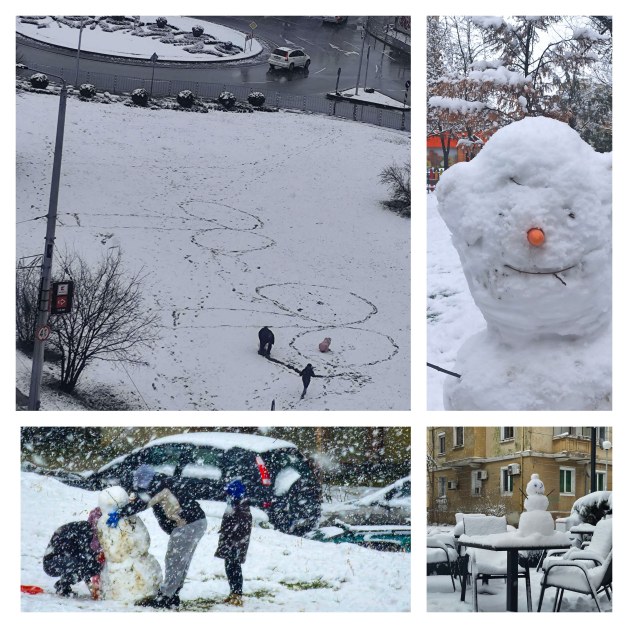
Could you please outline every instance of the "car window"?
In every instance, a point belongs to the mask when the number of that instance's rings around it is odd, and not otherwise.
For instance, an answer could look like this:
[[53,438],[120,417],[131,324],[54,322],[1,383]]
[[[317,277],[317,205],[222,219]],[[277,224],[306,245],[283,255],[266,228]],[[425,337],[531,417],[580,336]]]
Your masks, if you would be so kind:
[[180,445],[172,444],[168,444],[147,448],[143,453],[142,462],[152,467],[156,472],[171,476],[173,475],[183,451]]
[[285,51],[278,48],[274,50],[273,50],[272,54],[274,55],[281,56],[285,56]]
[[276,477],[281,470],[287,467],[293,468],[298,472],[300,476],[312,476],[310,467],[306,459],[296,450],[291,450],[286,449],[282,450],[271,450],[262,454],[271,474],[271,478]]
[[208,479],[218,481],[222,479],[223,452],[216,449],[203,447],[193,449],[187,457],[190,460],[183,465],[181,472],[182,477],[198,479]]

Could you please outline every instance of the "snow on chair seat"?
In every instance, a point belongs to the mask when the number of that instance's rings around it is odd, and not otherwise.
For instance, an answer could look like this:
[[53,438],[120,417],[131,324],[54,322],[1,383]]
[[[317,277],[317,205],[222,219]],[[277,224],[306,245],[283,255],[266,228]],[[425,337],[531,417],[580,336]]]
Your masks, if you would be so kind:
[[598,593],[604,591],[609,601],[611,601],[610,590],[612,590],[612,550],[601,564],[595,561],[596,567],[586,567],[587,561],[575,560],[557,560],[552,562],[545,571],[541,585],[541,591],[539,599],[538,611],[541,611],[545,590],[549,587],[557,587],[553,608],[553,612],[560,612],[563,596],[565,590],[587,595],[591,595],[596,605],[598,612],[602,611],[597,597]]
[[[478,548],[467,548],[469,559],[473,592],[473,603],[474,611],[478,612],[478,598],[477,581],[481,580],[486,583],[491,579],[505,579],[507,575],[507,557],[506,552],[496,551]],[[495,534],[502,534],[508,532],[508,526],[505,517],[488,516],[484,517],[463,517],[464,534],[468,536],[485,536]],[[528,611],[532,610],[529,570],[528,567],[518,566],[518,577],[525,577]]]
[[456,590],[454,576],[454,566],[457,562],[458,558],[458,554],[453,544],[453,538],[450,543],[440,537],[443,535],[427,536],[427,541],[426,560],[427,564],[434,564],[447,563],[454,591]]

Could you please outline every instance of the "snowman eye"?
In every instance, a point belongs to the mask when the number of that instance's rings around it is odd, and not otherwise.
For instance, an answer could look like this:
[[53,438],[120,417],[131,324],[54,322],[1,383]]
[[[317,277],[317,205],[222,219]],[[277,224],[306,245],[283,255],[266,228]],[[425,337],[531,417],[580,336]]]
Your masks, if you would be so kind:
[[568,217],[572,218],[570,219],[575,219],[576,217],[575,213],[572,211],[571,210],[568,214]]

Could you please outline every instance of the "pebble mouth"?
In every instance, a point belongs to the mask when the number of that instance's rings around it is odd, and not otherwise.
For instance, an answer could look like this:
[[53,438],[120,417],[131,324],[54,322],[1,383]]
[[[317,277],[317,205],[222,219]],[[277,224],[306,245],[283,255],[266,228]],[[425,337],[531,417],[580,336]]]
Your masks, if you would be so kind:
[[558,273],[565,272],[575,267],[575,264],[565,268],[557,270],[549,271],[528,271],[517,268],[505,263],[505,267],[524,274],[541,275],[552,275],[558,279],[563,285],[567,285],[565,281],[560,277],[559,278]]

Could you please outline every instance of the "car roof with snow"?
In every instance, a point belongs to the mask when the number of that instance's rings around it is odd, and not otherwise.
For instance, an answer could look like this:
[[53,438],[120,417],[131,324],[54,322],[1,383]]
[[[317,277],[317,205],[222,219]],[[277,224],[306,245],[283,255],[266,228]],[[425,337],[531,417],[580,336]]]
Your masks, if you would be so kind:
[[409,475],[394,482],[359,499],[354,503],[361,505],[370,505],[378,501],[386,495],[390,491],[395,488],[400,487],[406,482],[411,480],[411,476]]
[[291,448],[296,450],[296,445],[290,441],[253,434],[247,434],[231,432],[190,432],[171,435],[155,439],[140,447],[136,448],[127,454],[119,456],[100,468],[99,472],[105,470],[111,466],[120,462],[129,455],[150,447],[168,443],[188,444],[200,446],[208,446],[226,450],[237,447],[261,453],[277,449]]

